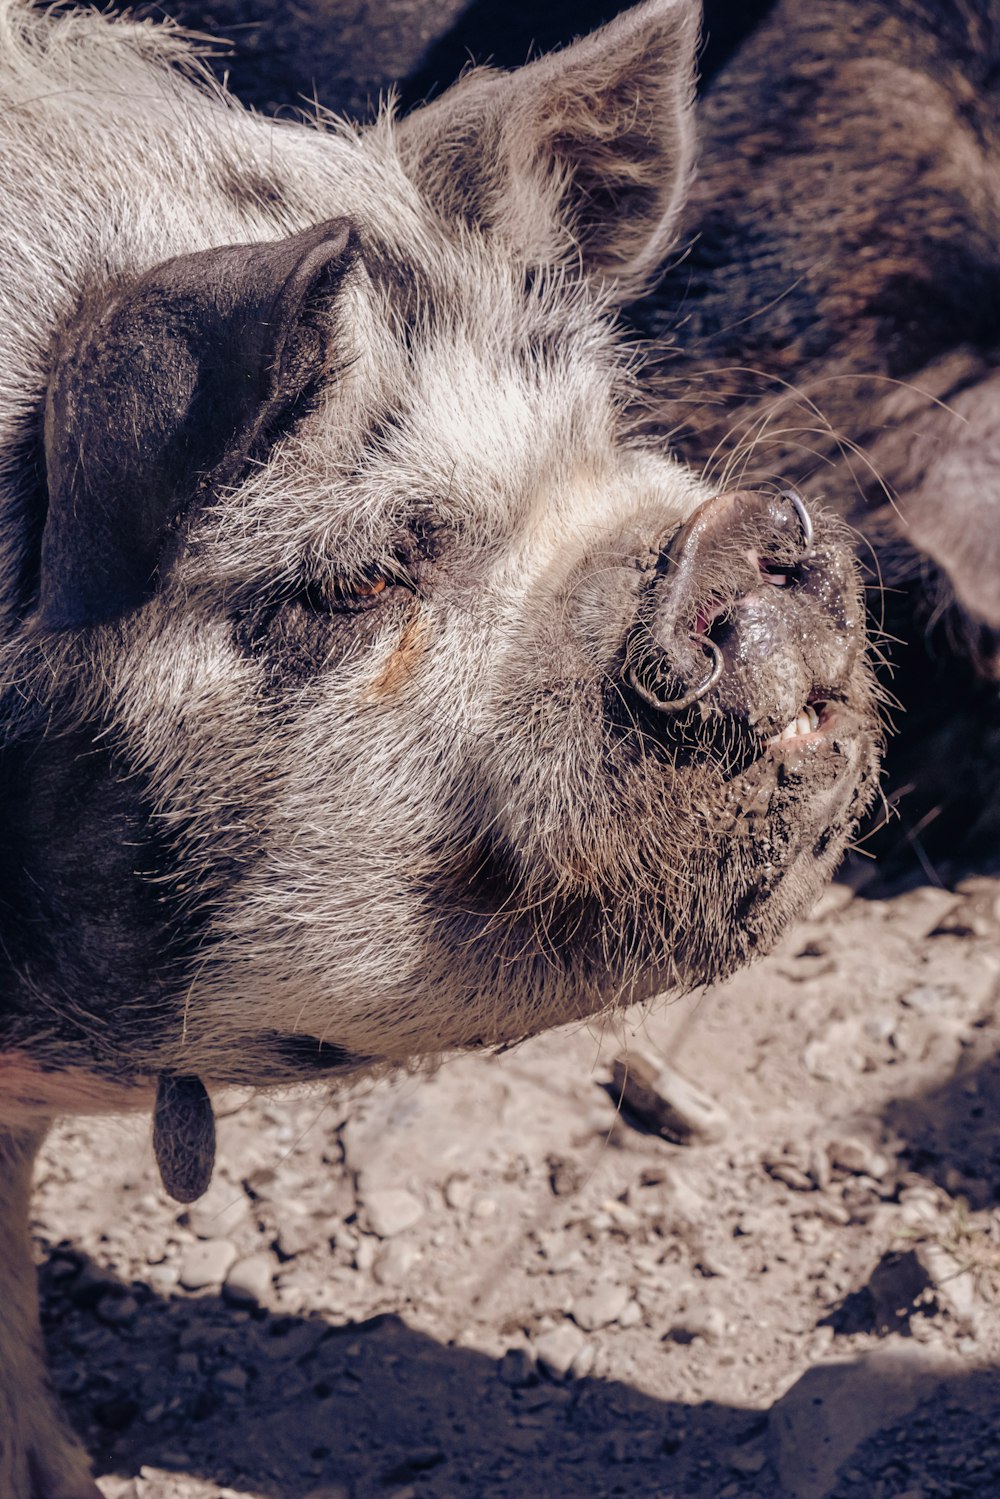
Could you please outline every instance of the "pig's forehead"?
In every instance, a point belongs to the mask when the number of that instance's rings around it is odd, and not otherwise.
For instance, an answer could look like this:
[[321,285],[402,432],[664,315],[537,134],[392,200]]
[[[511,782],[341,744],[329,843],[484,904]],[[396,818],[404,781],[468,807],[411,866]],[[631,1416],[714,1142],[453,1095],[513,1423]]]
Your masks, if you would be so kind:
[[[570,292],[560,278],[542,279],[526,288],[524,272],[508,264],[480,265],[474,281],[463,283],[460,274],[413,275],[408,303],[401,307],[386,283],[375,292],[380,302],[376,314],[387,334],[377,345],[373,374],[377,382],[376,400],[407,412],[415,426],[422,416],[442,434],[467,411],[474,411],[509,440],[539,440],[546,428],[563,436],[567,422],[624,400],[627,384],[624,365],[609,329],[582,287]],[[480,425],[478,435],[485,439],[489,433]]]
[[419,271],[410,282],[405,313],[393,299],[392,277],[376,275],[362,299],[376,303],[351,313],[358,343],[332,378],[320,404],[243,487],[239,502],[262,523],[241,528],[259,542],[263,529],[310,547],[315,537],[343,545],[376,546],[381,536],[423,514],[468,533],[500,540],[545,491],[555,499],[583,473],[604,475],[609,486],[631,460],[620,426],[630,384],[608,329],[593,319],[581,321],[580,302],[564,296],[564,288],[525,291],[509,264],[481,278],[479,299],[452,294]]

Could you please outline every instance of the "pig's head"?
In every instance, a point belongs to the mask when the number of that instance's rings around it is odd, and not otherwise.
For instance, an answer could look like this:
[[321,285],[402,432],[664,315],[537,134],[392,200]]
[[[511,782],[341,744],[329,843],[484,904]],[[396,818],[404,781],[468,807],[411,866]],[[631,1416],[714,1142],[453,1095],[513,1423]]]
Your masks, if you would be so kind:
[[475,72],[434,105],[358,141],[338,141],[348,213],[266,242],[200,249],[83,290],[75,316],[59,333],[46,403],[44,457],[48,496],[35,603],[19,633],[7,845],[17,929],[7,959],[60,1050],[101,1069],[265,1082],[507,1040],[666,988],[714,979],[766,947],[832,870],[872,785],[876,740],[856,578],[845,538],[827,516],[780,492],[715,494],[636,432],[634,361],[620,348],[609,317],[667,251],[689,164],[695,5],[653,0],[592,38],[509,76]]

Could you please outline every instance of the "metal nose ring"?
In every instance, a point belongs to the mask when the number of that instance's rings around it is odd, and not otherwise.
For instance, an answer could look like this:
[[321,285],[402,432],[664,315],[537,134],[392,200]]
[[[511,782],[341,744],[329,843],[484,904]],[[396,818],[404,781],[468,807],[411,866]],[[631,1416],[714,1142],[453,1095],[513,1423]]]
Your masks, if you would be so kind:
[[804,549],[804,557],[808,557],[813,548],[814,538],[814,526],[810,515],[802,499],[795,489],[789,488],[779,492],[779,499],[787,500],[795,511],[800,524],[803,535]]
[[678,713],[692,706],[706,695],[720,681],[725,665],[722,651],[716,643],[706,636],[693,634],[691,638],[712,656],[712,662],[707,678],[701,683],[678,698],[664,699],[656,696],[640,679],[634,666],[628,667],[627,678],[629,683],[645,703],[657,711],[665,713]]

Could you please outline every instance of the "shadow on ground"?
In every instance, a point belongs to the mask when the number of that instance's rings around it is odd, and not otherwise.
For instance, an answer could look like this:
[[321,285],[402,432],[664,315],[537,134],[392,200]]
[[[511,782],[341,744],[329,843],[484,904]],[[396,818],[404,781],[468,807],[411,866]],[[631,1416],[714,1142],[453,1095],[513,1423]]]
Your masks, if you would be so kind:
[[[702,1499],[862,1492],[845,1476],[843,1489],[829,1485],[858,1443],[867,1442],[878,1461],[865,1481],[888,1475],[887,1497],[938,1471],[944,1479],[963,1441],[982,1451],[989,1422],[1000,1414],[996,1372],[939,1365],[916,1346],[871,1370],[863,1362],[838,1362],[832,1376],[809,1372],[767,1413],[718,1404],[662,1402],[624,1384],[588,1377],[561,1384],[463,1347],[439,1345],[391,1315],[343,1326],[319,1317],[276,1318],[261,1310],[236,1309],[213,1294],[196,1299],[162,1298],[141,1283],[124,1286],[69,1249],[56,1248],[42,1271],[47,1334],[56,1381],[103,1475],[137,1476],[142,1468],[162,1471],[170,1499],[192,1478],[273,1499],[300,1499],[325,1484],[339,1483],[350,1499],[382,1499],[400,1492],[422,1499],[540,1499],[668,1498]],[[960,1487],[941,1487],[941,1494],[996,1493],[1000,1465],[987,1462]],[[912,1417],[920,1464],[906,1456],[909,1438],[897,1428]],[[681,1352],[665,1344],[665,1360]]]
[[963,1196],[974,1211],[994,1206],[1000,1185],[1000,1058],[994,1055],[962,1062],[946,1083],[924,1094],[893,1100],[883,1113],[888,1130],[905,1142],[902,1158],[903,1165],[941,1186],[953,1196]]
[[[662,1403],[622,1384],[589,1377],[563,1384],[540,1377],[527,1367],[507,1372],[520,1383],[505,1384],[498,1361],[468,1348],[440,1345],[391,1315],[341,1327],[320,1317],[280,1318],[233,1308],[215,1294],[193,1299],[162,1298],[140,1283],[125,1287],[77,1256],[57,1249],[41,1274],[51,1361],[73,1419],[97,1459],[98,1472],[134,1475],[145,1465],[200,1477],[275,1499],[299,1499],[323,1483],[340,1481],[354,1499],[382,1498],[411,1483],[419,1495],[574,1499],[602,1495],[655,1496],[679,1485],[683,1493],[695,1492],[704,1472],[714,1473],[715,1493],[733,1476],[726,1458],[760,1435],[764,1420],[757,1411]],[[127,1323],[114,1320],[132,1308],[128,1297],[138,1304]]]

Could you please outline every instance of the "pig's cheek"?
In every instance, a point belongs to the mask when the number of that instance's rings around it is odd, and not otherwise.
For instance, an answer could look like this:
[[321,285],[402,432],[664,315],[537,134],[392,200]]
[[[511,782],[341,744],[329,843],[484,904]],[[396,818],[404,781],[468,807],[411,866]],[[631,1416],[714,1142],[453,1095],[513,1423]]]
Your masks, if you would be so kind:
[[335,670],[346,657],[364,654],[392,622],[393,608],[379,606],[340,613],[318,611],[300,596],[269,607],[252,610],[239,618],[234,627],[234,639],[238,648],[260,666],[263,689],[270,697],[296,691],[324,674]]

